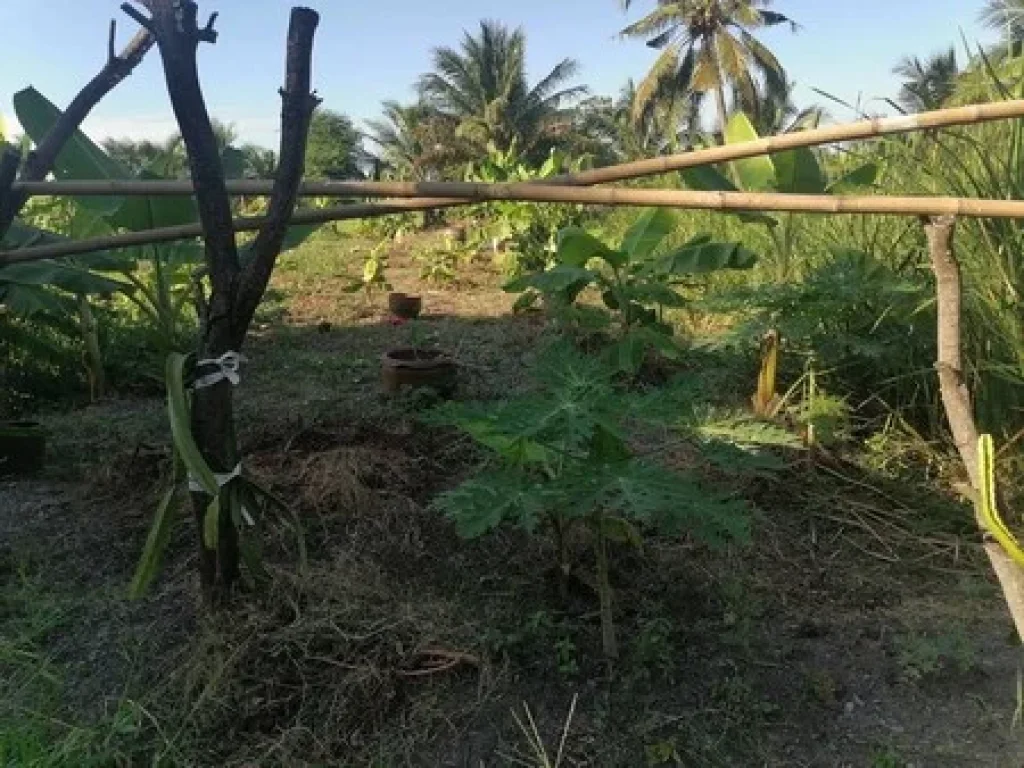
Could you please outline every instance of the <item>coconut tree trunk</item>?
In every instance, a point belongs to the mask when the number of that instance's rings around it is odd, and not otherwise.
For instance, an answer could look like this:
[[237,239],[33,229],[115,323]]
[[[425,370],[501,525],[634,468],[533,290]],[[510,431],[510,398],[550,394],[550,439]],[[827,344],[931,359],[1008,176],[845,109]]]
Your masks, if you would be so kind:
[[722,143],[725,144],[725,134],[728,123],[728,112],[724,88],[724,84],[720,83],[714,90],[716,105],[719,121],[719,126]]
[[[956,258],[953,243],[956,222],[953,216],[931,218],[925,225],[932,265],[937,285],[938,342],[937,367],[941,396],[949,426],[976,496],[981,488],[977,450],[979,434],[974,417],[971,396],[963,377],[961,347],[962,292],[960,265]],[[996,576],[1020,638],[1024,642],[1024,572],[995,539],[989,535],[979,519],[985,550]]]

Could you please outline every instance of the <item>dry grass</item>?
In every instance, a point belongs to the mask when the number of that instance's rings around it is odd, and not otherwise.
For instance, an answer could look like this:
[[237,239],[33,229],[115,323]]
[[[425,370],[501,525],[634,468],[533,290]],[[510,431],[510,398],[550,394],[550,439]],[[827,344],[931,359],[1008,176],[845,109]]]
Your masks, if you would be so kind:
[[[465,627],[460,627],[445,603],[415,594],[399,595],[372,562],[359,560],[350,553],[332,562],[322,562],[303,576],[277,570],[271,590],[218,621],[210,621],[183,674],[191,721],[203,753],[202,763],[229,766],[264,764],[308,766],[334,763],[342,754],[354,765],[370,765],[380,747],[381,732],[391,729],[397,716],[410,731],[394,738],[414,743],[451,714],[434,710],[429,688],[440,683],[467,691],[469,708],[488,673],[471,647],[472,638]],[[437,667],[437,659],[445,653],[450,663]]]

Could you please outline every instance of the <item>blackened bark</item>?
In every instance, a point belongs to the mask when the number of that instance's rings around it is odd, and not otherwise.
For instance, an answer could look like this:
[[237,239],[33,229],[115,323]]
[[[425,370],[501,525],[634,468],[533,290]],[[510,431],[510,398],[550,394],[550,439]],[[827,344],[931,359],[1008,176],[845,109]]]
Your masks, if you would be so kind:
[[[11,187],[16,180],[21,162],[21,156],[18,151],[10,147],[6,147],[0,157],[0,220],[5,220],[9,217],[11,222],[14,218],[17,212],[13,209],[15,197]],[[0,230],[0,242],[6,233],[8,226]]]
[[306,8],[293,9],[288,37],[285,86],[282,90],[282,125],[279,161],[266,222],[261,228],[251,248],[252,257],[245,269],[240,287],[236,312],[237,325],[247,328],[265,291],[288,229],[290,220],[295,208],[304,171],[305,151],[311,118],[320,100],[311,92],[311,51],[319,17],[316,12]]
[[[294,209],[303,172],[306,140],[310,119],[317,102],[310,91],[312,44],[319,16],[309,9],[293,8],[288,41],[287,70],[283,101],[281,161],[278,169],[268,217],[253,246],[253,258],[242,275],[224,172],[198,75],[197,50],[200,42],[215,42],[214,15],[203,29],[198,26],[198,5],[188,0],[139,0],[152,13],[148,20],[129,5],[121,6],[155,35],[163,61],[168,92],[188,154],[205,244],[206,269],[211,285],[210,295],[200,308],[202,335],[198,348],[199,361],[241,349],[251,319],[265,290]],[[192,433],[210,469],[219,474],[230,473],[240,460],[234,426],[232,384],[223,379],[218,384],[196,390],[192,406]],[[193,505],[200,542],[200,578],[206,598],[216,601],[228,595],[239,576],[238,534],[227,503],[222,505],[217,551],[206,548],[203,534],[205,513],[211,499],[206,493],[194,493]]]
[[[133,72],[154,44],[154,37],[145,28],[136,34],[119,56],[114,54],[114,35],[116,28],[112,22],[107,63],[103,68],[79,93],[64,112],[62,116],[35,150],[28,154],[20,175],[20,181],[42,181],[50,173],[60,152],[92,110],[105,96]],[[12,195],[0,207],[0,239],[6,233],[29,197],[25,192]]]
[[[172,0],[143,0],[152,15],[147,20],[128,6],[121,6],[154,34],[164,65],[165,79],[174,114],[187,150],[205,246],[205,259],[212,286],[206,316],[201,319],[205,331],[197,350],[199,360],[218,357],[236,348],[240,335],[233,324],[233,308],[239,272],[239,262],[228,194],[219,149],[198,76],[197,50],[200,42],[211,37],[198,28],[196,3],[188,1],[180,5]],[[192,405],[192,432],[200,451],[214,473],[225,474],[232,470],[239,459],[234,432],[232,385],[224,379],[213,386],[196,390]],[[227,510],[222,508],[217,551],[207,548],[202,534],[206,511],[211,499],[206,493],[193,493],[193,507],[200,538],[200,577],[207,598],[215,601],[229,593],[238,575],[236,532]]]

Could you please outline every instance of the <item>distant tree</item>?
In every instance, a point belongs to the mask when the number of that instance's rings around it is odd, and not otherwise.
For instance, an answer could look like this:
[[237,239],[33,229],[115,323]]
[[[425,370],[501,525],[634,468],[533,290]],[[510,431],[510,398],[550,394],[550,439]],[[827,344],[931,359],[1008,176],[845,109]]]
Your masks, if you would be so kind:
[[442,177],[447,169],[458,166],[472,157],[474,148],[471,144],[457,136],[458,120],[434,109],[422,101],[407,105],[392,101],[382,103],[383,119],[368,121],[368,138],[376,147],[375,155],[383,171],[399,178],[415,180],[435,180]]
[[276,171],[277,163],[277,156],[275,151],[254,144],[248,143],[238,148],[243,155],[245,168],[244,175],[249,178],[266,179],[272,178]]
[[[785,71],[772,52],[754,36],[752,32],[786,23],[795,29],[795,23],[784,14],[768,10],[772,0],[657,0],[656,8],[643,18],[622,30],[623,37],[645,39],[647,46],[664,50],[637,89],[633,118],[638,119],[651,104],[668,93],[692,92],[713,94],[717,108],[719,129],[723,129],[728,120],[727,89],[751,103],[756,99],[760,78],[767,93],[779,92],[787,85]],[[620,0],[622,7],[627,10],[635,0]]]
[[586,100],[578,107],[575,145],[579,147],[577,154],[591,154],[599,164],[640,159],[677,151],[688,144],[698,125],[700,97],[680,95],[676,98],[664,98],[651,104],[635,119],[633,113],[636,90],[634,82],[630,79],[617,98],[595,97]]
[[144,169],[152,166],[160,160],[166,160],[171,156],[175,156],[174,171],[171,175],[177,177],[186,176],[187,163],[179,135],[162,142],[155,142],[148,140],[137,141],[129,138],[108,138],[102,142],[103,149],[113,158],[118,161],[134,174],[138,174]]
[[[184,144],[180,133],[176,133],[163,142],[155,142],[148,140],[135,140],[128,138],[111,138],[102,142],[103,149],[136,175],[146,168],[168,178],[187,178],[189,174],[189,166]],[[238,140],[238,132],[233,125],[213,118],[212,125],[218,146],[222,151]]]
[[361,136],[349,117],[343,114],[325,109],[318,109],[311,120],[306,156],[306,175],[311,178],[330,179],[362,178],[361,164],[365,159],[361,144]]
[[500,151],[507,151],[514,146],[527,158],[536,161],[546,157],[550,149],[562,143],[573,116],[569,107],[587,91],[583,86],[568,84],[578,72],[578,62],[565,58],[532,87],[529,83],[525,69],[526,39],[522,28],[510,29],[496,21],[481,21],[478,35],[465,33],[459,49],[440,47],[433,51],[433,70],[421,77],[418,87],[427,106],[458,122],[460,137],[476,145],[478,153],[490,144]]
[[948,50],[936,53],[924,61],[917,57],[905,57],[894,67],[893,72],[903,79],[898,98],[899,105],[910,112],[917,112],[938,109],[945,105],[953,95],[957,87],[957,80],[960,73],[954,48],[950,46]]

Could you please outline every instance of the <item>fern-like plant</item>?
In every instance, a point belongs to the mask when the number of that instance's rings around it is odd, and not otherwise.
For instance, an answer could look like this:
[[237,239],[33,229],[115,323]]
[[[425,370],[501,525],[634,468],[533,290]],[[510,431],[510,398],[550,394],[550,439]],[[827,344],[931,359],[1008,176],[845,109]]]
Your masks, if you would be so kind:
[[627,441],[625,423],[643,419],[663,422],[667,417],[693,437],[694,443],[708,448],[709,459],[731,466],[741,464],[747,445],[766,442],[792,442],[791,437],[768,425],[750,424],[749,419],[711,417],[696,404],[697,393],[691,384],[646,395],[625,394],[615,387],[617,370],[596,358],[585,356],[564,340],[541,352],[534,373],[540,388],[536,392],[499,403],[447,403],[425,417],[434,424],[455,425],[488,451],[488,461],[478,474],[435,500],[434,505],[451,517],[461,535],[472,539],[508,522],[530,531],[544,530],[553,536],[562,578],[570,571],[565,535],[573,525],[588,529],[594,549],[604,652],[612,659],[617,652],[609,571],[609,542],[640,543],[642,529],[678,533],[686,530],[710,546],[745,539],[749,531],[745,503],[710,488],[694,472],[674,471],[636,454]]

